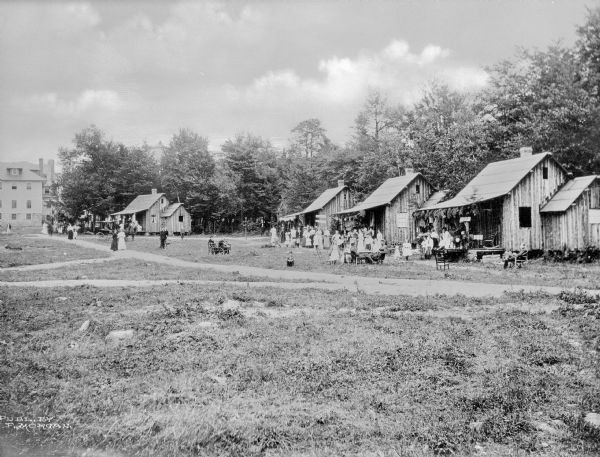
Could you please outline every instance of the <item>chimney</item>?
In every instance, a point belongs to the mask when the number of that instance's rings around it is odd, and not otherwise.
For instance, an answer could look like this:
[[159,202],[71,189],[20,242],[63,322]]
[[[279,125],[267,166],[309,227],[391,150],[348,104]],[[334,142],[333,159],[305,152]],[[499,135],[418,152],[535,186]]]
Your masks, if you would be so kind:
[[49,175],[49,179],[51,183],[54,183],[55,181],[55,170],[54,161],[55,160],[52,159],[48,160]]
[[157,189],[156,188],[152,188],[151,190],[151,194],[154,195],[158,194],[157,193]]
[[405,167],[404,170],[404,174],[406,175],[410,174],[414,174],[414,168],[410,167]]
[[346,184],[345,183],[343,179],[341,180],[337,180],[337,187],[342,187]]
[[520,156],[521,158],[525,157],[529,157],[532,156],[533,152],[533,148],[530,146],[526,146],[528,147],[521,147],[519,150]]
[[41,158],[40,157],[38,161],[39,165],[39,174],[42,176],[44,176],[44,160]]

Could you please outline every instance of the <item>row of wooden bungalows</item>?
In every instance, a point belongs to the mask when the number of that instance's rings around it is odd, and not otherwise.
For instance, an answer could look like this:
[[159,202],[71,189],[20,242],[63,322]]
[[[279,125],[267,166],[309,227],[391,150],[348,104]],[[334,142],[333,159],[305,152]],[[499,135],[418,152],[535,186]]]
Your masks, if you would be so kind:
[[303,211],[288,216],[283,220],[293,220],[301,216],[305,225],[330,226],[332,217],[342,221],[360,216],[366,225],[382,232],[388,242],[414,241],[420,233],[432,226],[440,233],[445,226],[452,231],[465,229],[474,244],[495,246],[515,250],[523,244],[530,250],[551,250],[582,249],[591,246],[600,246],[600,177],[593,175],[573,179],[565,169],[548,153],[532,154],[531,148],[522,148],[518,158],[490,163],[452,199],[444,201],[448,191],[438,190],[422,175],[407,168],[404,175],[388,179],[362,202],[354,205],[348,188],[340,181],[337,188],[328,189]]

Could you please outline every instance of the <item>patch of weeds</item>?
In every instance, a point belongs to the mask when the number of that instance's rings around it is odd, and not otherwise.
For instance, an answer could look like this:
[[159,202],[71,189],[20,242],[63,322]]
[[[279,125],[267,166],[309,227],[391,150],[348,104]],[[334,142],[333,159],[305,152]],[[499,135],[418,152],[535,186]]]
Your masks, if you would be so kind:
[[511,301],[519,302],[520,301],[529,303],[542,300],[550,300],[555,296],[549,293],[542,290],[534,291],[526,291],[523,289],[515,291],[505,291],[504,296]]
[[564,302],[570,304],[585,304],[600,303],[600,295],[591,295],[587,293],[584,289],[577,287],[572,290],[563,290],[558,294],[558,298]]
[[234,292],[232,295],[232,299],[241,302],[248,302],[253,300],[253,297],[245,291],[241,291],[243,292]]
[[446,345],[440,352],[439,357],[446,366],[455,372],[463,374],[469,371],[473,364],[472,360],[475,356],[475,354],[468,352],[462,348],[451,345]]
[[245,315],[237,309],[222,309],[217,312],[217,317],[222,320],[227,321],[231,321],[241,323],[245,321]]

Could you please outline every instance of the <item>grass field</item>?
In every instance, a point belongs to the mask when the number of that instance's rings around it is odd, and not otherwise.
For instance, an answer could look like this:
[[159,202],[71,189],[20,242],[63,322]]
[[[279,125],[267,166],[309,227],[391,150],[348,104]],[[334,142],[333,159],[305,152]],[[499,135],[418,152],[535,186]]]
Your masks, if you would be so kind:
[[[542,259],[530,261],[524,268],[504,270],[500,260],[496,263],[453,263],[447,271],[436,270],[435,261],[413,260],[396,262],[388,257],[382,265],[328,265],[326,252],[319,258],[312,249],[301,248],[292,250],[295,254],[295,269],[301,270],[387,278],[458,280],[516,285],[523,284],[569,287],[599,288],[600,264],[577,265],[573,264],[546,263]],[[209,255],[207,251],[207,242],[205,238],[190,237],[183,240],[171,236],[167,250],[158,249],[159,243],[157,237],[138,237],[128,248],[146,252],[156,253],[185,260],[206,263],[235,264],[274,269],[284,269],[288,249],[268,247],[268,238],[230,238],[232,245],[232,255]],[[96,241],[91,237],[87,237],[91,241]]]
[[0,234],[0,268],[37,264],[61,262],[79,259],[83,259],[108,257],[108,253],[104,253],[94,249],[83,248],[72,244],[62,242],[51,237],[43,238],[28,237],[17,234]]
[[[34,440],[53,455],[61,449],[115,449],[125,456],[178,456],[182,455],[273,456],[370,455],[374,456],[499,455],[590,456],[600,453],[600,433],[583,422],[583,413],[600,411],[599,304],[572,292],[561,299],[544,295],[511,294],[498,299],[467,299],[463,297],[374,297],[338,292],[228,289],[185,286],[155,289],[96,289],[84,286],[70,289],[38,290],[0,290],[0,357],[0,414],[7,416],[52,416],[67,429],[30,432],[2,429],[5,441],[15,444]],[[133,337],[118,343],[106,342],[110,330],[133,329]],[[522,304],[555,311],[528,313],[517,310]],[[86,331],[77,330],[88,318],[91,323]]]
[[27,271],[0,271],[0,281],[20,281],[94,279],[164,280],[198,280],[251,282],[264,280],[264,278],[253,276],[242,275],[238,273],[227,273],[212,271],[208,269],[183,268],[181,267],[175,268],[171,266],[158,263],[126,258],[127,259],[113,259],[91,264],[77,264],[55,269]]

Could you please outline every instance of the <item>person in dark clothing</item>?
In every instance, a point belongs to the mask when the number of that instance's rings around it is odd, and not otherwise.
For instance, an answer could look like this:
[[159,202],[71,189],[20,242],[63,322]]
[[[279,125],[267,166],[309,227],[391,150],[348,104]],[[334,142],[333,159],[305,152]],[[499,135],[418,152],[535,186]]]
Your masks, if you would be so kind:
[[166,243],[168,235],[168,232],[166,228],[164,227],[163,227],[160,232],[160,248],[162,249],[166,249]]
[[111,233],[112,233],[111,251],[117,251],[118,249],[118,241],[117,230],[113,228]]

